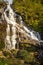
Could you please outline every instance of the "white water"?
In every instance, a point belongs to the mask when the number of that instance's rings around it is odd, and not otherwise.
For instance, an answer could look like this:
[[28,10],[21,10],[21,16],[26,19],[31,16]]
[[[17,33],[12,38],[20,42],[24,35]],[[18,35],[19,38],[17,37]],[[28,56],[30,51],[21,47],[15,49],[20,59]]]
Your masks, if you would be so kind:
[[[14,17],[14,13],[11,7],[9,6],[11,5],[7,5],[7,8],[4,13],[4,16],[7,23],[6,33],[7,33],[5,40],[6,40],[5,42],[7,45],[6,41],[8,42],[8,46],[7,44],[8,48],[9,49],[15,49],[16,41],[16,26],[15,28],[16,23],[16,19]],[[11,30],[12,28],[12,35],[10,37],[10,32],[11,34],[10,29],[10,25],[12,25]],[[9,16],[7,17],[6,11],[9,11]],[[5,44],[5,46],[6,46],[6,45]]]
[[21,17],[20,16],[20,21],[23,26],[24,30],[29,34],[32,39],[40,41],[38,40],[41,40],[41,38],[39,33],[34,31],[34,33],[32,29],[31,31],[29,30],[28,29],[23,23],[23,21]]
[[[15,46],[17,42],[16,37],[17,39],[16,30],[16,26],[17,26],[15,14],[9,4],[8,3],[7,8],[4,13],[4,17],[7,23],[6,34],[5,43],[5,47],[9,49],[9,50],[14,49],[15,49]],[[26,34],[26,35],[32,39],[39,41],[41,38],[40,39],[40,34],[39,33],[32,30],[31,31],[29,30],[28,29],[24,24],[21,16],[19,16],[20,24],[21,27],[22,25],[23,31],[21,28],[21,32]],[[12,31],[12,35],[10,35],[11,33],[10,29],[10,25],[12,25],[11,29]],[[9,11],[8,16],[7,15],[6,11]]]

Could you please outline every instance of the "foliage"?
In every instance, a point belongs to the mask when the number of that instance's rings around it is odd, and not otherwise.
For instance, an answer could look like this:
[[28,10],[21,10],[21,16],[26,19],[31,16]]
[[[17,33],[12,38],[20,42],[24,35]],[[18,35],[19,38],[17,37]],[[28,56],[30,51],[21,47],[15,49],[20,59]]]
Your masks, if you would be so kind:
[[33,55],[29,52],[25,50],[20,50],[19,52],[18,50],[17,57],[19,58],[25,60],[23,61],[30,63],[28,62],[33,62],[35,58],[34,59],[34,55]]
[[3,59],[0,59],[0,65],[8,65],[5,59],[1,58]]
[[[41,27],[41,25],[43,25],[43,24],[41,20],[43,20],[43,1],[42,0],[13,0],[13,4],[12,4],[13,9],[15,9],[17,13],[21,14],[21,15],[26,24],[35,30],[40,32],[43,32],[42,28],[43,29],[43,26]],[[41,22],[40,21],[41,21]],[[40,23],[40,24],[39,23]],[[41,23],[42,23],[42,24]],[[40,27],[39,27],[40,26]]]
[[[4,50],[2,51],[3,52],[3,55],[4,57],[2,57],[2,59],[0,58],[0,63],[1,65],[25,65],[26,64],[27,65],[27,64],[30,64],[30,65],[39,65],[39,62],[38,61],[36,61],[36,57],[35,58],[34,51],[32,52],[31,51],[28,51],[29,49],[29,48],[25,50],[25,49],[23,49],[22,50],[20,49],[20,50],[11,50],[11,51],[7,50],[5,51]],[[33,47],[32,47],[33,48]],[[33,50],[34,50],[34,49]]]
[[[13,4],[12,4],[13,9],[17,10],[15,12],[17,12],[18,14],[20,14],[27,25],[27,26],[29,26],[34,29],[33,29],[42,33],[43,32],[43,0],[13,0]],[[39,63],[36,61],[36,57],[34,56],[34,52],[36,51],[36,47],[32,45],[29,45],[27,44],[25,45],[25,44],[20,45],[22,46],[22,50],[20,50],[16,52],[15,50],[12,50],[11,53],[7,51],[6,53],[4,50],[3,54],[5,56],[5,59],[3,58],[2,59],[0,58],[0,65],[25,65],[25,64],[27,65],[28,64],[29,65],[30,62],[30,65],[39,65]],[[5,6],[5,1],[4,0],[1,1],[1,0],[0,0],[0,8]],[[4,48],[4,43],[2,41],[0,41],[0,50],[2,50]],[[0,39],[2,34],[2,35],[3,38],[3,35],[2,32],[4,32],[5,31],[5,29],[2,30],[2,27],[0,26],[1,29],[1,32],[0,32]],[[25,63],[23,64],[23,62]],[[3,28],[5,28],[3,27]],[[24,49],[26,49],[24,50]],[[12,56],[12,55],[14,55]],[[21,60],[23,60],[21,61]],[[24,61],[22,62],[22,61]],[[4,25],[5,26],[5,25]],[[3,30],[4,30],[4,31]],[[41,60],[42,60],[42,59]]]
[[4,7],[6,4],[7,3],[3,0],[0,0],[0,8]]

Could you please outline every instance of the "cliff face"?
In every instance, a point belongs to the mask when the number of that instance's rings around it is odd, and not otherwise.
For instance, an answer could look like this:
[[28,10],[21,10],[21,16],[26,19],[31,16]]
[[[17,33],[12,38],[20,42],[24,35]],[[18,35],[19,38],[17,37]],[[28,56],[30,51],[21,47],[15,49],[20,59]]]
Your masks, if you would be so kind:
[[0,10],[0,41],[3,40],[4,40],[5,36],[6,25],[4,20],[3,22],[2,15],[4,11],[4,9],[2,7]]
[[6,35],[6,24],[2,23],[0,23],[0,40],[4,40]]

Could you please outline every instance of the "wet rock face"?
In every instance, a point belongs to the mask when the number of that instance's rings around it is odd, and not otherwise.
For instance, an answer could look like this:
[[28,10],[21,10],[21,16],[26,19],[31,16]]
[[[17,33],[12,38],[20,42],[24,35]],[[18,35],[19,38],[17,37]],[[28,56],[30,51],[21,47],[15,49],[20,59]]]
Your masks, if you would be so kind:
[[6,35],[6,24],[1,23],[3,24],[1,24],[0,22],[0,40],[4,40]]
[[38,58],[38,60],[41,62],[39,63],[43,63],[43,51],[40,51]]
[[4,19],[3,21],[4,15],[3,17],[4,8],[0,8],[0,41],[5,39],[6,33],[6,23]]
[[1,20],[2,13],[0,13],[0,18]]
[[41,37],[42,41],[43,39],[43,33],[40,33]]

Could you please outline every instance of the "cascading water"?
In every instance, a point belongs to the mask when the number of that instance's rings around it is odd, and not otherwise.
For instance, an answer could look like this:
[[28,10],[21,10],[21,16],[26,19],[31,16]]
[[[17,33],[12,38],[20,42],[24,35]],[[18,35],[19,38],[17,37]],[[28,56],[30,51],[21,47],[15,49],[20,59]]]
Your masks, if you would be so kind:
[[[15,24],[16,26],[16,21],[14,17],[14,13],[9,4],[8,3],[7,8],[4,13],[4,16],[7,23],[6,33],[7,33],[5,40],[5,48],[6,47],[8,47],[8,49],[15,49],[16,39],[16,29]],[[10,35],[10,25],[12,25],[12,35],[10,37],[9,33]],[[7,18],[6,11],[9,11],[9,16]],[[8,45],[6,45],[7,44],[8,42]],[[6,43],[6,41],[7,41],[7,42]]]
[[[15,46],[17,42],[16,37],[17,39],[16,31],[16,27],[18,27],[19,30],[19,27],[17,25],[19,24],[16,22],[16,15],[15,14],[17,13],[13,12],[13,11],[9,4],[8,3],[7,8],[4,13],[4,17],[7,23],[6,34],[7,32],[5,40],[5,48],[6,46],[9,50],[14,49],[15,49]],[[19,26],[23,27],[21,29],[21,33],[23,33],[23,32],[29,37],[32,39],[39,41],[41,39],[39,33],[32,30],[29,30],[24,24],[21,16],[19,16],[20,25]],[[11,26],[12,34],[13,35],[9,35],[11,34],[10,28],[10,25],[13,25]],[[6,12],[8,11],[9,13]],[[8,16],[6,15],[8,14]]]
[[25,25],[23,25],[23,21],[21,17],[20,16],[20,21],[23,26],[24,29],[29,35],[30,33],[30,36],[31,38],[39,41],[40,39],[41,41],[40,34],[39,33],[34,31],[34,33],[32,29],[31,31],[29,30],[28,29]]

